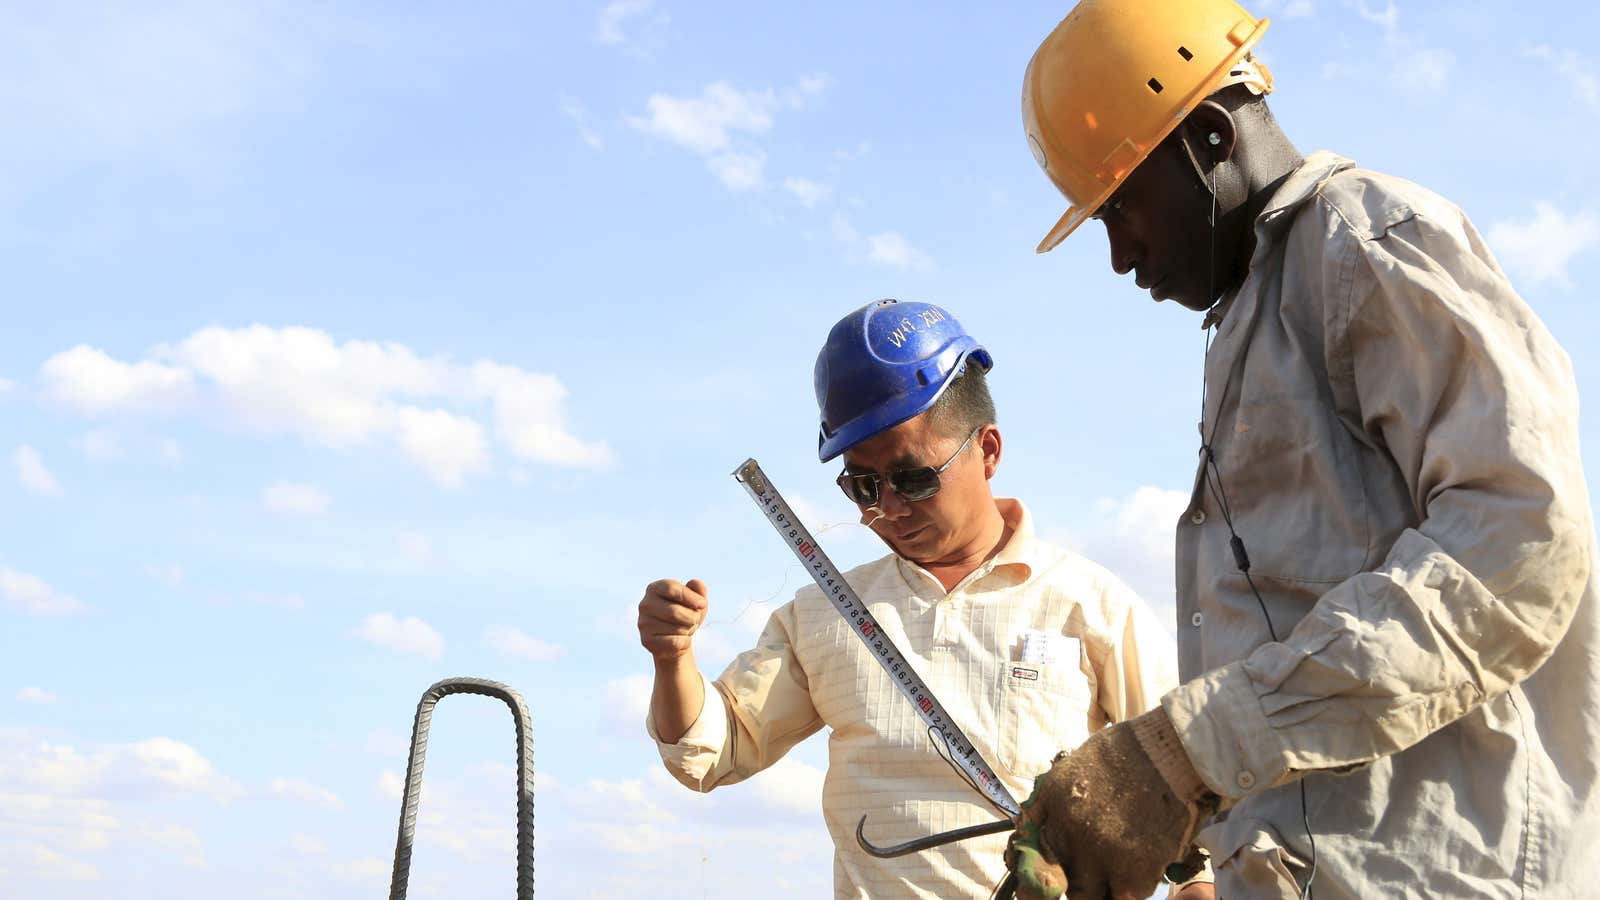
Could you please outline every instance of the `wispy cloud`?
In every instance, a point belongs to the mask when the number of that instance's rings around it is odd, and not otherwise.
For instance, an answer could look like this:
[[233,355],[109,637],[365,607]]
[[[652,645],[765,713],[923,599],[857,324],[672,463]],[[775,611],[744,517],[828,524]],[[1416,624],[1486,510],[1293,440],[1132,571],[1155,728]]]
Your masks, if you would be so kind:
[[503,655],[531,662],[550,662],[560,659],[565,653],[564,647],[536,638],[514,627],[493,625],[485,629],[483,636],[484,643]]
[[625,50],[636,55],[646,55],[648,45],[659,42],[661,29],[671,20],[666,12],[657,10],[654,0],[614,0],[601,9],[596,23],[595,40],[601,44]]
[[772,130],[779,111],[804,109],[832,85],[831,77],[813,74],[784,89],[741,90],[723,80],[707,85],[698,96],[651,95],[646,102],[647,115],[625,115],[628,126],[702,156],[708,168],[728,189],[741,193],[766,188],[765,166],[768,154],[760,141]]
[[929,270],[935,264],[930,256],[913,245],[904,235],[897,231],[885,231],[863,236],[856,227],[852,218],[844,213],[836,213],[831,221],[830,227],[834,239],[845,247],[847,258],[858,259],[903,270]]
[[[596,467],[610,464],[615,458],[606,442],[584,441],[565,427],[567,389],[556,377],[486,360],[463,366],[442,357],[422,357],[404,345],[355,340],[338,343],[328,333],[312,328],[252,326],[243,329],[203,328],[177,344],[157,346],[144,360],[127,363],[84,344],[49,358],[39,371],[45,396],[60,407],[87,417],[188,413],[212,424],[211,409],[221,408],[234,423],[261,434],[290,434],[310,443],[343,450],[386,441],[443,486],[453,487],[488,469],[491,432],[505,450],[518,459],[562,466]],[[484,409],[490,424],[478,420]]]
[[828,199],[832,193],[832,187],[808,179],[795,176],[790,176],[785,178],[783,185],[784,190],[796,198],[798,202],[808,209],[814,209],[819,203]]
[[1535,45],[1524,50],[1525,57],[1541,61],[1549,65],[1570,86],[1572,91],[1591,111],[1600,112],[1600,76],[1596,72],[1594,61],[1570,49],[1558,49],[1548,45]]
[[43,616],[67,615],[82,612],[87,608],[75,598],[59,591],[37,576],[8,568],[0,568],[0,595],[12,608],[28,614]]
[[170,588],[176,588],[183,584],[186,574],[183,566],[176,564],[157,564],[151,563],[143,565],[142,570],[146,576],[165,585]]
[[271,512],[281,515],[305,517],[325,516],[332,500],[324,491],[310,484],[282,481],[267,486],[262,490],[261,501],[264,508]]
[[63,494],[63,490],[55,476],[45,465],[40,454],[29,445],[21,445],[13,452],[13,460],[19,484],[30,493],[45,496],[58,497]]
[[1101,498],[1095,503],[1092,518],[1079,529],[1066,534],[1062,542],[1118,575],[1157,610],[1163,622],[1172,622],[1175,599],[1171,574],[1174,568],[1174,529],[1189,500],[1186,492],[1144,484],[1126,496]]
[[288,799],[309,807],[331,811],[339,811],[345,808],[343,800],[333,792],[303,779],[280,777],[269,780],[268,791],[271,795]]
[[588,124],[587,112],[583,104],[575,98],[567,95],[561,95],[559,102],[561,112],[574,123],[583,142],[596,152],[605,150],[605,144],[602,136]]
[[[1370,4],[1365,0],[1345,0],[1360,19],[1378,27],[1383,34],[1382,55],[1390,69],[1390,78],[1397,89],[1408,93],[1429,95],[1438,93],[1449,86],[1456,62],[1455,54],[1449,50],[1431,45],[1422,35],[1401,27],[1402,11],[1392,0],[1386,0],[1382,8]],[[1347,60],[1329,60],[1321,67],[1324,78],[1355,78],[1370,70],[1370,66]]]
[[41,688],[29,686],[19,690],[15,696],[17,702],[26,704],[41,705],[52,704],[58,701],[58,696],[53,692]]
[[444,640],[441,634],[427,623],[416,617],[397,618],[391,613],[383,612],[367,616],[355,630],[355,636],[368,643],[398,653],[417,656],[436,661],[442,657],[444,650]]
[[1533,217],[1497,222],[1490,227],[1486,238],[1495,252],[1513,272],[1536,284],[1551,283],[1565,289],[1574,287],[1568,269],[1574,259],[1600,246],[1600,218],[1588,212],[1567,213],[1547,202],[1536,202]]

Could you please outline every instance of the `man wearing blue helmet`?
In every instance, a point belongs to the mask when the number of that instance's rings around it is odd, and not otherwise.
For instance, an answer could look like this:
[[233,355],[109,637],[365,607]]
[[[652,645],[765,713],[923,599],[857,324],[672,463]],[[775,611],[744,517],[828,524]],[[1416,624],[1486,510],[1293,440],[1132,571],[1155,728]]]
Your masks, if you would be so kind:
[[[1104,568],[1040,540],[1022,503],[992,496],[989,483],[1001,461],[1002,441],[986,380],[993,359],[947,310],[930,304],[885,300],[860,308],[834,325],[815,365],[815,387],[820,410],[819,459],[844,458],[837,484],[892,553],[847,573],[847,580],[1015,796],[1024,796],[1060,747],[1074,747],[1102,726],[1143,712],[1176,683],[1174,642],[1142,601]],[[822,811],[835,844],[835,897],[987,897],[1004,874],[1002,836],[964,841],[897,858],[872,858],[855,843],[856,822],[869,813],[875,842],[897,842],[994,820],[994,813],[940,756],[910,706],[817,588],[808,586],[772,615],[755,648],[737,657],[714,683],[698,672],[690,642],[709,610],[705,583],[664,580],[650,584],[640,605],[639,631],[657,666],[648,728],[670,773],[699,792],[741,781],[777,762],[792,746],[825,727],[831,731]]]

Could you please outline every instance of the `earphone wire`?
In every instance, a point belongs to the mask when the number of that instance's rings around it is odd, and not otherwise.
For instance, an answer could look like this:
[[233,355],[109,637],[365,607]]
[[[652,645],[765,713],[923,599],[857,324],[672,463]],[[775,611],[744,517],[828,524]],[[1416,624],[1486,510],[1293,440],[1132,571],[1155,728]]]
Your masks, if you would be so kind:
[[[1244,576],[1259,606],[1272,641],[1278,643],[1279,639],[1264,600],[1250,573],[1250,562],[1242,539],[1235,528],[1231,507],[1225,492],[1213,449],[1213,444],[1237,366],[1231,367],[1218,403],[1210,434],[1205,433],[1204,422],[1207,403],[1207,380],[1202,366],[1201,426],[1203,467],[1206,480],[1230,533],[1230,547],[1239,570]],[[1205,359],[1209,360],[1212,333],[1218,324],[1217,317],[1209,316],[1221,299],[1217,294],[1215,273],[1218,200],[1216,181],[1216,152],[1214,143],[1210,176],[1211,211],[1210,216],[1210,253],[1208,259],[1208,299],[1212,301],[1205,333]],[[1317,871],[1317,853],[1314,833],[1309,818],[1305,779],[1303,775],[1298,783],[1303,824],[1310,847],[1309,875],[1299,895],[1302,900],[1314,900],[1313,885]],[[1243,354],[1246,348],[1242,346],[1238,352]]]

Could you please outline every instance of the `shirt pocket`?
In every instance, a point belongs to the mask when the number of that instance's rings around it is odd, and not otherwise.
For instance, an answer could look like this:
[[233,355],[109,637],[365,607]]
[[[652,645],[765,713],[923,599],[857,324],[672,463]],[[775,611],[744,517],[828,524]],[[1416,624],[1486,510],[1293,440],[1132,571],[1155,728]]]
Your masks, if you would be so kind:
[[1093,703],[1089,684],[1076,659],[1047,663],[1007,662],[1000,674],[1000,702],[997,745],[998,764],[1019,778],[1030,779],[1048,770],[1056,754],[1062,750],[1071,749],[1088,736]]

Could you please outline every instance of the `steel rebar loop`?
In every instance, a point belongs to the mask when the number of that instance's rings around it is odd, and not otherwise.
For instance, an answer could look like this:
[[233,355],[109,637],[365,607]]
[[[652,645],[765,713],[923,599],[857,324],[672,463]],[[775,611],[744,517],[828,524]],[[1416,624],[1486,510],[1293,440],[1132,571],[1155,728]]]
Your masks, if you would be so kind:
[[1012,819],[1003,819],[987,823],[955,829],[894,845],[876,846],[864,837],[864,827],[867,816],[863,815],[857,824],[856,835],[858,843],[867,854],[880,858],[891,858],[906,855],[930,848],[971,838],[1008,832],[1017,826]]
[[531,900],[534,896],[534,789],[533,747],[530,718],[526,705],[519,693],[506,685],[485,679],[458,677],[441,680],[430,687],[422,696],[415,715],[389,900],[405,900],[408,888],[415,829],[429,728],[434,707],[445,696],[464,693],[500,699],[510,708],[515,727],[517,756],[517,900]]

